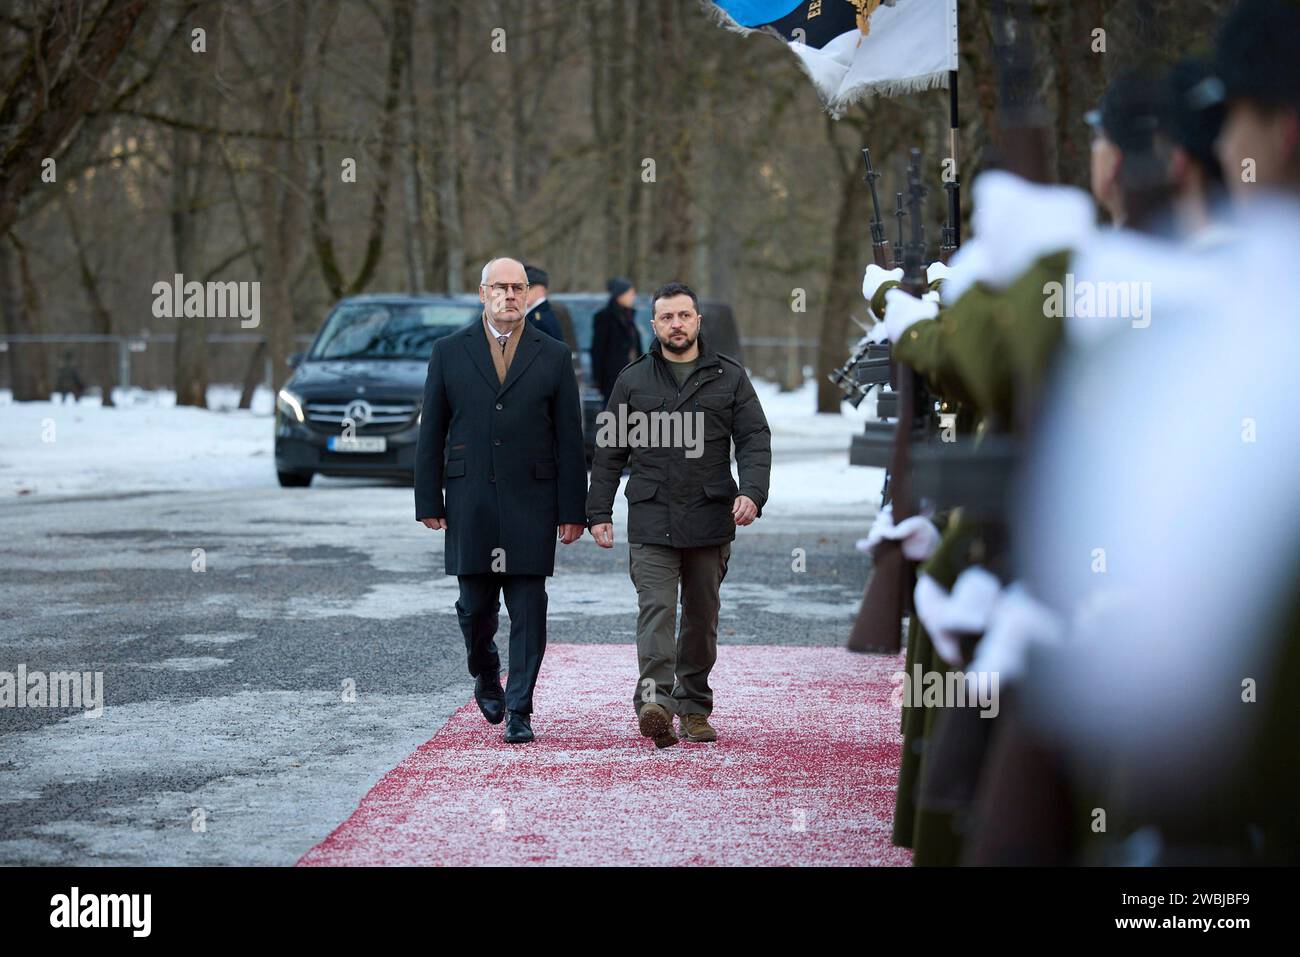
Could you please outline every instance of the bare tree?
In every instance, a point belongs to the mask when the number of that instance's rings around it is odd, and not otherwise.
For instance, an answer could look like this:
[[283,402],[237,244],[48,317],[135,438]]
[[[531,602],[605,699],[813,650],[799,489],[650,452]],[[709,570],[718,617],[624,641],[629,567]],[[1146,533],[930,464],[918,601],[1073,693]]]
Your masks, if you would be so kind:
[[[93,332],[103,335],[113,335],[112,314],[105,301],[101,290],[100,273],[91,263],[91,254],[68,194],[64,193],[62,197],[62,206],[76,254],[79,279],[89,305]],[[114,352],[105,346],[95,352],[96,359],[91,366],[91,383],[100,386],[103,407],[114,407],[112,390],[117,378]]]
[[6,233],[18,218],[21,201],[40,183],[44,159],[65,156],[83,120],[106,90],[110,93],[118,62],[145,10],[146,0],[103,0],[99,2],[50,2],[38,4],[29,16],[10,16],[6,32],[13,31],[0,49],[4,64],[0,109],[0,234]]
[[[31,276],[26,250],[12,231],[7,238],[0,236],[0,310],[3,314],[5,332],[10,335],[30,335],[40,331],[40,314],[38,292]],[[18,343],[9,347],[12,395],[15,401],[31,401],[48,400],[50,393],[49,368],[43,346],[38,343]]]
[[[411,26],[411,0],[394,0],[388,25],[388,54],[378,151],[373,168],[364,172],[364,177],[371,185],[371,204],[368,235],[361,264],[352,279],[345,278],[329,223],[329,214],[326,163],[324,147],[320,138],[316,137],[311,190],[312,201],[311,232],[313,243],[327,287],[335,298],[356,294],[366,288],[374,276],[383,252],[392,169],[396,155],[397,112],[400,104],[402,76],[406,68]],[[321,86],[318,82],[313,110],[316,131],[322,129]],[[326,68],[325,47],[323,43],[316,67],[318,77]]]
[[269,27],[264,35],[271,48],[270,52],[279,68],[264,91],[263,130],[278,134],[262,139],[259,154],[262,304],[268,355],[271,361],[273,391],[277,391],[288,378],[287,359],[292,350],[295,313],[292,292],[292,278],[300,250],[305,201],[303,185],[303,146],[300,141],[303,83],[309,41],[306,0],[293,0],[277,5],[268,12]]
[[435,248],[432,273],[439,277],[447,293],[457,293],[463,289],[466,254],[461,184],[461,127],[460,104],[461,76],[459,53],[463,7],[461,0],[449,0],[442,4],[430,6],[434,38],[433,87],[434,107],[432,113],[434,136],[433,150],[437,203]]
[[[202,208],[206,202],[210,172],[218,167],[213,161],[212,134],[206,130],[192,131],[177,125],[170,128],[169,223],[175,273],[197,281],[200,277],[208,233]],[[212,7],[200,7],[194,14],[189,26],[205,33],[205,52],[192,52],[179,62],[174,82],[176,112],[192,108],[209,123],[220,126],[221,100],[210,93],[212,65],[220,57],[220,32],[213,30]],[[202,312],[197,316],[177,316],[173,366],[173,384],[177,405],[206,407],[208,386],[207,317]]]
[[[42,186],[42,175],[57,174],[57,164],[67,157],[84,125],[85,116],[105,94],[115,93],[113,84],[120,75],[119,60],[145,12],[146,0],[103,0],[97,3],[48,1],[10,14],[0,42],[0,246],[6,261],[11,254],[4,237],[19,251],[17,271],[13,262],[0,262],[0,301],[4,301],[6,330],[34,334],[42,331],[36,288],[24,286],[21,294],[11,285],[17,276],[32,282],[26,254],[12,228],[20,218],[25,200]],[[9,351],[14,399],[22,401],[48,398],[48,360],[43,343],[33,342]],[[58,188],[48,183],[51,193]]]
[[424,193],[422,171],[422,146],[419,103],[415,92],[414,23],[405,35],[407,67],[404,74],[405,108],[401,110],[402,132],[407,142],[407,160],[404,166],[405,232],[405,245],[408,289],[414,293],[427,289],[425,274],[427,264],[427,233],[424,218]]

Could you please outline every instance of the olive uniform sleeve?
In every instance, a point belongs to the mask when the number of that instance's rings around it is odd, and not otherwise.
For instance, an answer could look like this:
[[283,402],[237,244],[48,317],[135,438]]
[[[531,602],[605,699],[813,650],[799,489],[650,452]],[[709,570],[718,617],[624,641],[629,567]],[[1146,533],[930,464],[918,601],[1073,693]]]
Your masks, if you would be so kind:
[[974,406],[985,419],[1001,429],[1010,429],[1017,420],[1018,406],[1035,393],[1044,378],[1062,334],[1061,319],[1045,314],[1046,283],[1063,277],[1070,253],[1060,252],[1041,258],[1006,290],[996,291],[977,284],[935,319],[914,323],[895,345],[896,355],[929,381],[937,393],[952,401]]

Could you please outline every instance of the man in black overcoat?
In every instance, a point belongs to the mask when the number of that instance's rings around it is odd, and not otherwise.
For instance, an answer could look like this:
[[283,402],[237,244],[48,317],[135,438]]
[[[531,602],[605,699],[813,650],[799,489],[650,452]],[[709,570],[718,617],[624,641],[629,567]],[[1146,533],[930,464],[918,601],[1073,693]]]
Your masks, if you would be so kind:
[[[430,529],[445,531],[445,572],[457,576],[461,592],[456,604],[478,705],[489,722],[497,725],[509,712],[505,740],[512,743],[531,741],[532,696],[546,646],[546,577],[553,575],[556,538],[568,545],[580,538],[585,525],[586,471],[580,398],[568,347],[523,321],[528,282],[521,262],[500,257],[485,265],[479,290],[484,312],[478,319],[435,342],[428,369],[417,454],[415,482],[416,518]],[[502,689],[495,641],[502,590],[511,621],[508,683]]]

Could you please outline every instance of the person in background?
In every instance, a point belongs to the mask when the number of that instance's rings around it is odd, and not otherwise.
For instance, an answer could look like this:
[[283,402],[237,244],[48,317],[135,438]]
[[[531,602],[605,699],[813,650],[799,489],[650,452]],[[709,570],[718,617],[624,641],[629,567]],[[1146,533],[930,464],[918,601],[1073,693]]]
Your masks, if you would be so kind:
[[1224,110],[1201,105],[1212,77],[1208,64],[1185,58],[1163,75],[1150,71],[1124,72],[1109,85],[1098,108],[1087,113],[1084,120],[1093,128],[1091,183],[1092,194],[1115,225],[1151,235],[1210,243],[1222,240],[1214,221],[1224,193],[1223,171],[1213,149]]
[[548,296],[549,277],[545,270],[530,264],[525,267],[528,286],[526,298],[527,312],[525,318],[528,325],[533,326],[555,339],[566,341]]
[[83,381],[76,369],[74,361],[74,354],[72,350],[66,350],[63,354],[63,361],[56,374],[55,392],[60,394],[60,402],[67,402],[69,396],[73,404],[78,403],[85,389]]
[[1167,150],[1157,136],[1165,110],[1165,87],[1156,73],[1143,70],[1122,73],[1109,84],[1098,108],[1085,113],[1084,120],[1092,128],[1090,183],[1093,196],[1115,226],[1150,232],[1153,219],[1162,218],[1168,210],[1174,190],[1168,178]]
[[609,296],[608,304],[594,315],[591,351],[591,366],[593,379],[607,406],[618,374],[629,364],[642,354],[640,335],[635,325],[634,306],[636,291],[631,282],[618,276],[607,281]]

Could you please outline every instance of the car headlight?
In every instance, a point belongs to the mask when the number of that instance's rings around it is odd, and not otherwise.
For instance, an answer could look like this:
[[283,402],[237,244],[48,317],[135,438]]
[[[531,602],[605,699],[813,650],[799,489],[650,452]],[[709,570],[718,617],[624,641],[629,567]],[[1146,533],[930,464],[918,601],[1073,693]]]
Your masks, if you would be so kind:
[[277,409],[285,415],[291,417],[301,424],[305,421],[302,405],[301,398],[287,389],[282,388],[277,395]]

